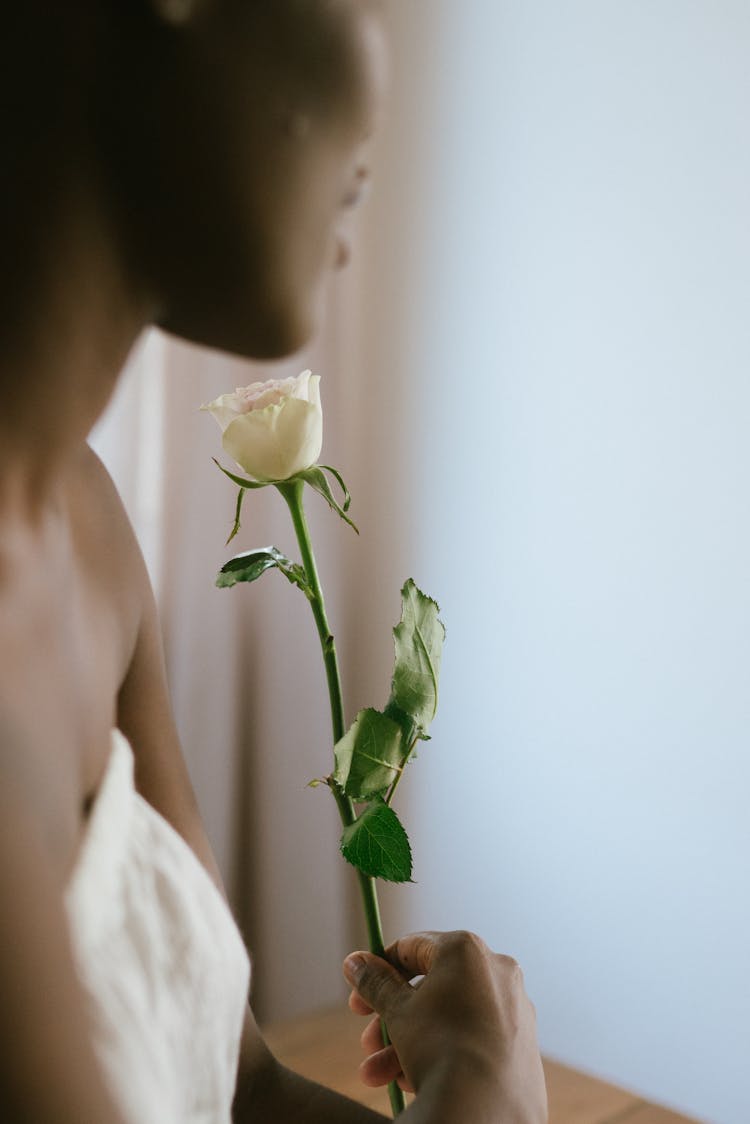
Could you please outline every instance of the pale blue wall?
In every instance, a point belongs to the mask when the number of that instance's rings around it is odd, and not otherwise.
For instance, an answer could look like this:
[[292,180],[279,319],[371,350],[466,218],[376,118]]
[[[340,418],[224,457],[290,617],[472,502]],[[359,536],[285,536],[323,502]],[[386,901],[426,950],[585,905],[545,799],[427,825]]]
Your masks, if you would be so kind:
[[394,181],[382,183],[370,218],[393,283],[373,301],[375,342],[387,333],[388,377],[411,384],[413,469],[417,482],[412,545],[398,548],[422,584],[441,601],[448,628],[440,719],[415,769],[404,809],[414,836],[418,884],[395,895],[399,927],[469,925],[521,960],[537,1006],[544,1050],[718,1124],[750,1121],[750,826],[750,4],[722,0],[568,0],[394,0],[396,95],[410,105],[391,124]]

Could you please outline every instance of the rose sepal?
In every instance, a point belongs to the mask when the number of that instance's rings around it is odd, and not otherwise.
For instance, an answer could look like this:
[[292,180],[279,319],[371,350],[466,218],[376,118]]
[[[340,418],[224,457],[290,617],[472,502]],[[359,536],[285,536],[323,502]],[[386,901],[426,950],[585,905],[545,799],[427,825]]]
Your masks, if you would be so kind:
[[[351,501],[351,496],[340,474],[330,466],[316,465],[300,472],[290,479],[301,479],[306,483],[326,501],[331,509],[359,535],[359,529],[347,514]],[[343,505],[337,503],[325,474],[326,471],[331,473],[341,488],[344,496]]]
[[[335,512],[359,535],[359,529],[347,515],[351,502],[351,495],[340,473],[329,465],[313,465],[308,468],[282,480],[253,480],[242,477],[223,467],[216,458],[212,458],[219,469],[241,489],[237,501],[234,525],[225,545],[232,541],[240,529],[240,516],[243,498],[243,490],[248,489],[256,490],[270,486],[275,486],[280,490],[297,480],[302,480],[325,499],[331,509]],[[343,494],[343,504],[338,504],[324,472],[329,472],[339,485]]]
[[242,489],[260,489],[275,483],[275,481],[265,481],[251,480],[241,477],[222,466],[216,458],[211,458],[217,466],[225,475]]

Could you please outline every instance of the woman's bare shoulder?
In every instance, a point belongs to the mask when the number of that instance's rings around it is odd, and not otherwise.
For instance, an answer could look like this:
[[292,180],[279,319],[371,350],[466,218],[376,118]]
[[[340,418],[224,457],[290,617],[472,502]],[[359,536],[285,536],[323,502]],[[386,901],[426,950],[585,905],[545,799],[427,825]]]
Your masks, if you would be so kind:
[[108,471],[96,453],[88,447],[80,463],[81,484],[79,491],[89,505],[92,525],[87,552],[90,564],[104,570],[104,577],[110,587],[109,596],[124,599],[128,606],[132,641],[118,692],[116,714],[117,724],[131,743],[135,760],[135,780],[139,792],[188,842],[220,886],[221,880],[202,822],[182,752],[169,697],[160,620],[148,572],[130,520]]
[[100,457],[89,444],[85,443],[80,449],[70,481],[70,497],[71,513],[77,525],[88,536],[85,545],[102,553],[108,553],[114,563],[118,558],[124,565],[137,568],[142,556],[134,531],[122,499],[109,471]]
[[56,871],[68,871],[80,832],[82,803],[97,786],[107,754],[117,692],[131,660],[141,612],[141,598],[134,579],[129,526],[112,481],[98,457],[86,447],[66,467],[43,518],[37,527],[19,524],[14,530],[14,549],[6,554],[0,577],[0,776],[4,791],[12,791],[37,819]]
[[150,584],[142,553],[128,514],[110,473],[97,453],[87,443],[80,451],[70,478],[68,502],[79,569],[86,588],[115,623],[118,630],[118,643],[122,645],[122,678],[126,673],[135,644],[144,610],[150,596]]

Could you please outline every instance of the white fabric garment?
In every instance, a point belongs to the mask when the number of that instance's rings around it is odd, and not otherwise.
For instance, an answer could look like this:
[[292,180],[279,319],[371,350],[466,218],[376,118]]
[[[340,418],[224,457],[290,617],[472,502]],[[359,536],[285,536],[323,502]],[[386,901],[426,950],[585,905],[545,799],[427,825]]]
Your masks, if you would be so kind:
[[90,816],[78,860],[65,895],[78,974],[89,999],[95,1048],[114,1096],[131,1124],[230,1124],[241,1032],[249,985],[249,960],[239,933],[221,893],[184,839],[134,790],[132,749],[123,735],[115,729],[106,773]]

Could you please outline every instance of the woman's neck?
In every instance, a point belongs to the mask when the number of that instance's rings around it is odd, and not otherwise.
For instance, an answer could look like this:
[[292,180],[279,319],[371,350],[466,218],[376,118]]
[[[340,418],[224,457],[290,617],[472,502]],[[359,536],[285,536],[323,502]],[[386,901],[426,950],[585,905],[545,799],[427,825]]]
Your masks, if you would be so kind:
[[111,397],[119,373],[138,335],[155,314],[155,305],[126,275],[113,226],[92,192],[78,188],[57,197],[47,215],[16,216],[22,232],[9,240],[19,248],[0,282],[0,488],[0,518],[26,510],[30,516],[45,507],[69,458],[74,456]]

